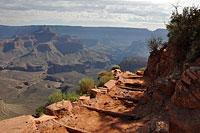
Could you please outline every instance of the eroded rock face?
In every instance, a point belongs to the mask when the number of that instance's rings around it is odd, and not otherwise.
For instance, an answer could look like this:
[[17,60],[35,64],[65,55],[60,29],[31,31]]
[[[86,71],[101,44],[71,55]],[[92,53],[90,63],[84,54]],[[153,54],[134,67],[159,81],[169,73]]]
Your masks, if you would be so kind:
[[158,77],[163,77],[163,78],[167,76],[169,73],[169,72],[172,68],[172,63],[170,59],[171,58],[169,52],[168,53],[167,49],[160,49],[162,50],[158,50],[154,52],[151,52],[148,60],[147,67],[147,68],[144,73],[144,76],[149,77],[153,78],[151,79],[153,80],[157,78]]
[[155,84],[158,90],[159,90],[164,93],[164,94],[169,95],[173,94],[174,90],[174,85],[169,81],[163,78],[161,78],[159,77],[156,81],[155,79]]
[[63,110],[63,111],[68,112],[70,112],[72,109],[72,105],[70,101],[64,101],[63,99],[63,101],[55,103],[50,105],[45,108],[45,114],[56,116],[58,113],[59,115],[59,112]]
[[[162,50],[159,50],[155,52],[152,52],[149,58],[147,68],[144,73],[144,76],[149,77],[153,82],[153,87],[154,85],[152,98],[156,100],[163,100],[163,97],[160,96],[164,95],[170,98],[169,113],[170,117],[169,126],[169,133],[193,133],[199,132],[200,126],[200,77],[200,58],[195,61],[196,62],[190,63],[185,63],[183,62],[179,64],[174,65],[169,53],[166,49]],[[161,93],[163,95],[157,95]]]
[[199,79],[200,67],[198,66],[191,66],[183,72],[181,80],[178,81],[176,85],[175,92],[172,97],[171,99],[170,114],[170,132],[175,133],[179,133],[184,132],[188,133],[193,132],[199,132],[200,126],[200,84]]

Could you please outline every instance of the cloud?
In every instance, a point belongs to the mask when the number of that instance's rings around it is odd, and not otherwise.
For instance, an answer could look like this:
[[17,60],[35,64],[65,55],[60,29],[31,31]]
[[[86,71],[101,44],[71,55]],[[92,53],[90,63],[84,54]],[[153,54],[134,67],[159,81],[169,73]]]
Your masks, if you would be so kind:
[[111,26],[134,27],[145,27],[150,29],[161,28],[165,27],[164,22],[169,20],[171,9],[172,0],[169,0],[164,2],[159,0],[144,0],[140,1],[136,0],[14,0],[0,0],[0,24],[13,25],[41,24],[61,24],[72,25],[95,26]]

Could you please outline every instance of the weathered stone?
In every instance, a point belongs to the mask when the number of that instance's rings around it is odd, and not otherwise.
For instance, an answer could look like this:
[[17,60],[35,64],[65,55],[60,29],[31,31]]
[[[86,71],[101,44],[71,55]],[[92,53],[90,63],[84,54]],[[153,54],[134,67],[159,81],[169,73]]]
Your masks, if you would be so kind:
[[200,104],[197,98],[193,93],[192,95],[192,91],[191,89],[186,87],[181,81],[178,81],[176,85],[175,92],[171,99],[171,103],[176,105],[177,106],[184,107],[182,108],[195,109],[200,108]]
[[197,74],[197,71],[200,71],[200,67],[192,66],[189,68],[190,70],[194,75]]
[[36,131],[35,121],[33,117],[29,115],[23,115],[25,116],[21,116],[13,118],[0,121],[0,132],[3,133],[32,133]]
[[139,100],[140,104],[144,104],[148,103],[151,99],[150,98],[146,96],[142,96],[141,98],[140,96],[140,102]]
[[79,100],[83,102],[84,103],[88,103],[90,99],[90,97],[88,96],[82,96],[78,98],[80,99]]
[[107,88],[103,88],[99,91],[101,91],[101,94],[107,94],[108,90]]
[[72,108],[72,105],[70,101],[63,100],[61,101],[50,105],[45,108],[45,114],[56,116],[59,114],[59,111],[63,110],[67,112],[71,112]]
[[191,79],[195,80],[199,79],[189,70],[191,69],[187,69],[186,72]]
[[115,69],[114,72],[117,73],[121,73],[121,70],[119,69]]
[[155,82],[156,87],[162,92],[167,95],[171,95],[174,91],[174,87],[173,84],[169,83],[171,82],[162,78],[158,78]]
[[107,83],[106,82],[104,86],[108,89],[108,92],[110,90],[115,86],[116,82],[115,80],[109,80]]
[[55,116],[51,116],[43,114],[43,115],[38,118],[35,118],[35,122],[38,123],[44,122],[50,120],[58,118]]
[[144,75],[144,71],[137,71],[136,74],[140,76],[143,76]]
[[182,76],[182,78],[183,82],[184,82],[189,85],[191,85],[191,79],[187,76],[185,72],[184,72]]
[[172,133],[198,133],[200,128],[200,110],[198,109],[192,109],[182,108],[177,106],[171,105],[170,108],[169,112],[170,116],[169,127],[169,132]]
[[124,82],[124,78],[121,76],[120,75],[118,81],[122,83]]
[[100,89],[91,89],[91,95],[92,93],[94,97],[95,95],[95,97],[101,94],[101,93]]
[[164,97],[157,92],[154,92],[152,96],[153,99],[162,101],[164,98]]

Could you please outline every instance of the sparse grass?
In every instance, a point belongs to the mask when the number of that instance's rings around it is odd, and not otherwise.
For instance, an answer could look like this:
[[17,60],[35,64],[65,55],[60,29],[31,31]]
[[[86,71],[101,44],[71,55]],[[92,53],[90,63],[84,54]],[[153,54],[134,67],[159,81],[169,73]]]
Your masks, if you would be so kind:
[[[103,87],[105,83],[114,78],[112,72],[109,72],[104,70],[104,71],[99,72],[98,74],[98,78],[97,87]],[[115,68],[116,68],[116,67],[115,66]],[[117,68],[118,68],[118,67],[117,66]]]
[[68,99],[67,98],[67,97],[65,93],[60,93],[62,92],[58,93],[54,93],[52,94],[48,97],[48,101],[47,105],[49,105],[60,101]]
[[145,71],[146,67],[143,67],[137,70],[138,71]]
[[35,110],[36,112],[33,116],[37,118],[39,118],[43,113],[44,115],[44,112],[45,106],[41,106]]
[[80,95],[74,92],[68,92],[66,95],[66,99],[72,102],[73,102],[77,101],[80,96]]
[[82,94],[89,94],[91,89],[94,88],[94,80],[91,78],[84,78],[79,81],[79,86]]
[[106,76],[112,77],[112,73],[104,70],[98,73],[98,79],[99,81],[101,77]]
[[103,87],[105,83],[106,83],[110,80],[114,78],[111,76],[102,76],[99,80],[97,84],[97,87]]

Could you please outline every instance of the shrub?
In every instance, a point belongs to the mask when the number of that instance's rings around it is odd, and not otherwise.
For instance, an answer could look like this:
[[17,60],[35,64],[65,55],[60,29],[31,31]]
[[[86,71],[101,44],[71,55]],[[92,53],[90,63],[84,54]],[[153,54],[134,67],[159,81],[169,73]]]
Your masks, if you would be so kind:
[[94,89],[94,80],[91,78],[84,78],[79,81],[80,91],[81,89],[82,94],[86,94],[90,93],[90,91],[93,87]]
[[97,84],[98,87],[103,87],[105,83],[106,83],[110,80],[114,78],[111,76],[102,76],[99,80]]
[[167,25],[169,41],[169,45],[175,60],[178,61],[184,61],[185,59],[189,60],[193,60],[198,56],[197,52],[198,54],[200,51],[198,47],[200,47],[199,43],[195,43],[198,42],[200,42],[200,9],[199,9],[196,7],[186,7],[184,8],[182,13],[179,13],[176,6],[176,10],[172,13],[171,20]]
[[162,38],[160,37],[156,38],[154,37],[149,40],[148,41],[148,47],[150,50],[151,51],[157,51],[162,45]]
[[111,68],[111,70],[120,69],[120,66],[118,65],[113,65]]
[[197,42],[193,44],[190,48],[190,50],[187,54],[186,59],[188,61],[192,61],[190,62],[195,61],[196,58],[200,57],[200,42]]
[[81,95],[76,94],[78,93],[72,92],[67,92],[66,97],[66,99],[72,102],[73,102],[77,101],[80,96]]
[[44,115],[44,111],[45,107],[43,106],[40,107],[35,110],[36,112],[33,116],[37,118],[39,118],[43,113]]
[[48,98],[48,102],[47,105],[48,105],[64,100],[68,99],[67,98],[65,93],[55,93],[51,94]]
[[138,69],[138,71],[145,71],[146,67],[141,67],[143,68]]
[[98,73],[98,79],[99,81],[101,77],[106,76],[112,77],[112,75],[113,77],[112,72],[109,72],[104,70]]

